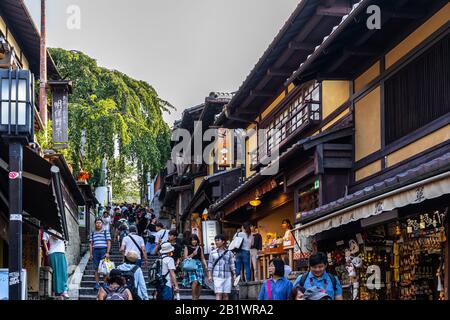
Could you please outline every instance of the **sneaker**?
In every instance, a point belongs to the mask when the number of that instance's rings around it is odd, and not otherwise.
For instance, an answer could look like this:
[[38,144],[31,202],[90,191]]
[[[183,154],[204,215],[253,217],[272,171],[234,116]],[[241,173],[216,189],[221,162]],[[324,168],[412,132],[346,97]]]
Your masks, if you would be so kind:
[[95,290],[99,290],[100,286],[100,284],[98,283],[96,283],[93,288]]
[[63,298],[65,299],[69,299],[70,297],[67,292],[64,292],[62,295]]

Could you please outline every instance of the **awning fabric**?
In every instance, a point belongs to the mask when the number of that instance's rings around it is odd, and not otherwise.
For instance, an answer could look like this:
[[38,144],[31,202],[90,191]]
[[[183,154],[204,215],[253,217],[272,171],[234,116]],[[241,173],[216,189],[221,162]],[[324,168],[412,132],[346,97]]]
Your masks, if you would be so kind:
[[446,172],[437,176],[415,183],[406,186],[371,199],[338,211],[313,221],[300,226],[294,229],[300,231],[302,237],[309,237],[330,229],[339,227],[339,226],[373,216],[412,204],[417,204],[429,199],[436,198],[446,194],[450,194],[450,173]]
[[[23,154],[23,205],[24,215],[29,215],[37,219],[44,225],[57,231],[67,237],[64,231],[67,228],[63,227],[65,220],[62,216],[64,215],[64,207],[61,209],[57,202],[56,193],[62,191],[55,187],[52,181],[51,164],[27,147],[24,147]],[[8,147],[3,144],[0,148],[0,197],[1,209],[8,213],[9,200],[8,159]]]

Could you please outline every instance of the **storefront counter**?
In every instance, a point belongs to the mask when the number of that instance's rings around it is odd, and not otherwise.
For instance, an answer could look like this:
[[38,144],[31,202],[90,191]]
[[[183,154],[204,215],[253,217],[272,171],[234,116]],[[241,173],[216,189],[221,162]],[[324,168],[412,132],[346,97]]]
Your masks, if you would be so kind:
[[294,254],[294,246],[284,246],[284,247],[269,249],[271,250],[263,250],[258,256],[258,262],[257,266],[263,278],[266,279],[269,277],[269,273],[268,269],[270,261],[275,258],[279,258],[282,259],[287,258],[287,261],[292,270],[294,270],[294,262],[293,258]]

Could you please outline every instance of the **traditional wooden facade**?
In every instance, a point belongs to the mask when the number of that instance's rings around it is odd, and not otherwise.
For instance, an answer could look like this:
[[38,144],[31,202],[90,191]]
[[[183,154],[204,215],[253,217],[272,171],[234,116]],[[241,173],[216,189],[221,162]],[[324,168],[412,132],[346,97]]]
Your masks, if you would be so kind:
[[[295,233],[297,241],[290,263],[296,270],[302,269],[302,260],[315,250],[330,251],[330,262],[339,272],[348,291],[346,298],[371,299],[448,298],[448,275],[441,271],[448,270],[448,226],[446,215],[449,202],[448,159],[450,126],[448,41],[450,9],[447,1],[363,1],[350,2],[302,1],[215,123],[230,128],[267,129],[266,137],[251,136],[247,141],[246,181],[233,192],[210,207],[210,212],[218,212],[224,224],[233,227],[244,221],[256,221],[263,233],[282,233],[280,220],[287,218],[296,223]],[[434,266],[433,272],[438,272],[442,285],[431,294],[413,294],[419,285],[406,276],[405,266],[395,264],[390,270],[387,252],[402,250],[401,241],[414,241],[416,220],[426,220],[416,228],[430,233],[429,226],[433,223],[440,231],[440,247],[436,242],[435,258],[443,263],[440,267]],[[365,262],[358,272],[358,280],[363,288],[355,291],[355,279],[345,274],[345,252],[351,239],[356,239],[361,247],[357,253]],[[374,257],[380,261],[381,283],[391,289],[377,295],[365,282],[368,263],[374,263]],[[372,230],[366,230],[362,225],[375,226],[384,225],[387,242],[376,249],[377,255],[366,255],[372,244]],[[366,10],[372,4],[381,9],[380,29],[369,29],[367,20],[374,17]],[[277,174],[263,174],[275,164],[280,165]],[[248,205],[251,198],[259,198],[261,205],[255,208]],[[270,167],[264,160],[273,156]],[[276,68],[285,72],[274,72]]]

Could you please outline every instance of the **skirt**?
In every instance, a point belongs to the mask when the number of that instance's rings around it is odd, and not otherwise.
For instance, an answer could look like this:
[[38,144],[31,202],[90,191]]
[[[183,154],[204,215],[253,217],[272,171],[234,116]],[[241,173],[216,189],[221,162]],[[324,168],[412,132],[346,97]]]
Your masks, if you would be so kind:
[[67,261],[64,253],[58,252],[49,255],[51,267],[53,268],[52,281],[53,290],[56,295],[60,295],[68,290],[68,280],[67,265]]
[[200,286],[204,284],[204,273],[202,264],[200,260],[195,259],[197,266],[197,270],[195,271],[188,272],[184,272],[183,281],[183,286],[186,287],[190,286],[193,282],[198,282]]

